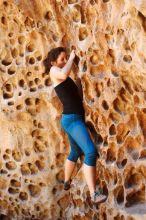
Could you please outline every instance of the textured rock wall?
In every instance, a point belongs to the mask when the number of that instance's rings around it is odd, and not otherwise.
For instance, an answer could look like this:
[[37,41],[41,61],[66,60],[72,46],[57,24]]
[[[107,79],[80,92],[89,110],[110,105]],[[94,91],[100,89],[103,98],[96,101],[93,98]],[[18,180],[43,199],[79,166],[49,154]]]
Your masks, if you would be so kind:
[[[87,220],[93,219],[106,220],[142,220],[146,219],[146,126],[146,40],[146,0],[132,0],[85,0],[81,1],[73,0],[58,0],[28,1],[16,0],[4,1],[0,0],[0,83],[1,87],[0,94],[0,173],[0,219],[17,219],[78,220],[82,219]],[[81,168],[73,182],[73,186],[70,192],[64,193],[62,183],[64,175],[64,162],[69,150],[69,143],[67,137],[60,127],[60,116],[62,107],[53,89],[48,73],[44,73],[43,61],[49,49],[61,45],[70,48],[76,48],[79,59],[79,67],[74,65],[72,75],[73,79],[78,74],[82,82],[84,97],[84,105],[86,112],[86,119],[91,135],[100,151],[100,158],[97,163],[97,181],[108,196],[107,201],[98,207],[93,207],[90,200],[88,191]],[[78,167],[82,166],[79,161]]]

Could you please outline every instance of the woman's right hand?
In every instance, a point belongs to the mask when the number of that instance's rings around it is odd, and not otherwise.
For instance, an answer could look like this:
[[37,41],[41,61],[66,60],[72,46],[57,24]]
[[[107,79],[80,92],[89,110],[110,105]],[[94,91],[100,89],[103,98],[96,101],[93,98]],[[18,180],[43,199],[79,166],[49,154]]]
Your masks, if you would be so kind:
[[76,54],[75,55],[75,50],[72,50],[70,54],[70,59],[74,59]]

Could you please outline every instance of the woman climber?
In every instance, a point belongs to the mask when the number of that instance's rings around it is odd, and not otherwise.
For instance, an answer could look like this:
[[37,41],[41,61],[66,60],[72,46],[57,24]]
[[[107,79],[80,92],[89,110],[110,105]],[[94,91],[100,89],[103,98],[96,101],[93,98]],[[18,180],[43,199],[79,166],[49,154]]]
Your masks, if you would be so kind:
[[71,177],[73,173],[76,163],[79,157],[83,154],[84,156],[84,163],[83,170],[86,182],[88,186],[90,192],[91,200],[96,203],[100,203],[105,201],[107,197],[101,191],[96,185],[96,167],[97,151],[91,139],[85,124],[84,115],[84,110],[82,100],[79,94],[77,86],[70,76],[69,77],[72,67],[73,61],[75,57],[75,52],[73,49],[70,54],[69,59],[67,59],[67,53],[65,47],[57,47],[49,51],[47,57],[44,61],[45,69],[50,72],[50,77],[57,95],[62,103],[63,105],[63,111],[61,119],[61,125],[64,130],[67,134],[70,142],[71,150],[65,164],[65,174],[64,189],[67,190],[70,188],[71,182]]

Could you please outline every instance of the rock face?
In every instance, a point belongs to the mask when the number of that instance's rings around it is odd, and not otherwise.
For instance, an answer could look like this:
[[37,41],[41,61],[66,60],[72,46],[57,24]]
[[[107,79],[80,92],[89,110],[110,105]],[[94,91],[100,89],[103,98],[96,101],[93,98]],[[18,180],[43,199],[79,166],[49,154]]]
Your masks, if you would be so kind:
[[[1,107],[0,112],[0,203],[0,219],[16,219],[77,220],[83,219],[88,220],[92,219],[107,220],[146,220],[146,103],[146,0],[132,0],[85,0],[81,1],[73,0],[36,0],[30,1],[14,0],[2,1],[0,3],[0,83],[1,87],[0,96]],[[62,107],[54,91],[48,73],[44,71],[43,61],[49,49],[62,45],[70,49],[74,47],[79,58],[78,66],[74,65],[71,75],[75,80],[77,74],[81,79],[84,97],[84,105],[86,113],[86,121],[93,139],[100,153],[100,158],[97,162],[97,182],[108,196],[107,201],[98,207],[93,207],[90,200],[88,191],[81,169],[74,179],[71,191],[67,193],[63,191],[62,181],[64,177],[64,163],[69,150],[69,143],[67,137],[60,126],[60,118]],[[78,161],[78,166],[82,165]]]

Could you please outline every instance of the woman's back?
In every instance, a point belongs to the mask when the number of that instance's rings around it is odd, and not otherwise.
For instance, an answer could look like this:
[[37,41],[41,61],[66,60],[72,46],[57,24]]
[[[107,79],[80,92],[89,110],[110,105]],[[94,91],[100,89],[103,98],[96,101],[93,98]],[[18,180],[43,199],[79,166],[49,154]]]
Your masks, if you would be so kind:
[[67,77],[67,79],[63,81],[54,88],[59,98],[63,105],[63,114],[77,114],[84,115],[84,110],[81,97],[80,96],[78,90],[78,88],[74,82],[70,77]]

